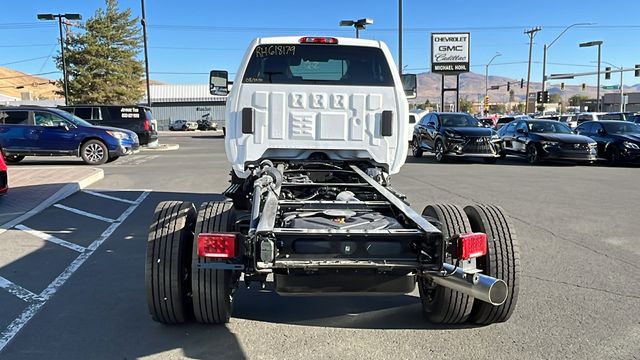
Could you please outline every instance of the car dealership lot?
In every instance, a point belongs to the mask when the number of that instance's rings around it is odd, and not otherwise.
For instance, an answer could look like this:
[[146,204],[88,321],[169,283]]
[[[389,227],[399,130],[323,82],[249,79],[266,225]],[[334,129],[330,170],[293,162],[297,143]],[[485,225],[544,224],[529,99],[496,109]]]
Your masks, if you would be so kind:
[[[93,193],[78,193],[46,210],[0,236],[0,275],[28,292],[5,286],[0,290],[0,332],[16,334],[0,353],[2,359],[222,358],[281,359],[318,358],[425,358],[462,357],[474,352],[474,358],[598,358],[635,359],[640,353],[640,324],[637,313],[640,297],[638,268],[640,224],[637,220],[639,167],[578,166],[559,164],[527,165],[523,159],[509,158],[492,165],[470,160],[438,165],[431,155],[418,159],[409,157],[400,174],[392,178],[393,187],[407,195],[415,209],[420,210],[428,203],[449,202],[463,205],[472,202],[492,202],[504,207],[514,220],[522,251],[523,273],[519,302],[514,315],[507,323],[482,327],[466,326],[447,328],[432,325],[422,319],[418,295],[387,297],[281,297],[269,291],[238,289],[233,320],[226,326],[165,326],[153,323],[147,311],[143,276],[147,229],[156,204],[164,200],[186,200],[198,203],[218,198],[228,184],[228,166],[221,137],[196,133],[162,138],[180,144],[180,152],[140,153],[104,166],[105,179],[92,186]],[[81,255],[80,249],[92,249],[91,254],[52,294],[44,290]],[[21,329],[7,328],[33,304],[43,304]],[[45,166],[62,162],[56,159],[25,160],[25,164]],[[65,242],[47,241],[24,228],[50,235]],[[91,247],[114,224],[119,224],[98,246]],[[88,216],[68,210],[70,207],[99,217]]]

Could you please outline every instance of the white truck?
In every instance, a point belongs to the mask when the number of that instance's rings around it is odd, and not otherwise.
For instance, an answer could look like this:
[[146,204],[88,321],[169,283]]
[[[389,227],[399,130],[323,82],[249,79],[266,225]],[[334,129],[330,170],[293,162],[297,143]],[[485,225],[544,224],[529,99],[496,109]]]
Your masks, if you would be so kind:
[[282,295],[409,294],[418,286],[425,316],[430,322],[455,324],[469,321],[484,324],[506,321],[514,310],[518,296],[520,269],[519,249],[509,220],[496,206],[475,204],[464,207],[448,204],[429,205],[419,214],[410,208],[404,196],[390,187],[390,176],[399,172],[407,157],[408,94],[415,95],[415,76],[399,76],[385,43],[363,39],[303,36],[293,37],[258,38],[250,44],[230,91],[227,71],[211,71],[210,82],[212,95],[227,95],[225,148],[232,169],[225,201],[210,201],[197,208],[189,202],[173,201],[158,204],[148,238],[145,275],[149,311],[155,321],[171,324],[193,319],[203,323],[226,323],[231,316],[234,292],[240,282],[265,284],[272,275],[275,291]]

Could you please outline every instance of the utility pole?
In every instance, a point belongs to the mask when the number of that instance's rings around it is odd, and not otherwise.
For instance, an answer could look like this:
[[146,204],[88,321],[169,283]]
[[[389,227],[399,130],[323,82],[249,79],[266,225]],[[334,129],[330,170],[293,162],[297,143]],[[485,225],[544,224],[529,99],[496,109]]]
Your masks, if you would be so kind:
[[144,0],[141,0],[141,23],[143,31],[144,54],[145,64],[146,81],[147,97],[147,106],[151,107],[151,101],[149,69],[148,54],[147,37],[146,22],[145,9]]
[[399,20],[398,21],[398,44],[399,48],[398,53],[398,68],[401,76],[402,74],[403,65],[402,67],[403,59],[403,0],[399,0],[398,9]]
[[601,69],[601,49],[603,42],[604,41],[590,41],[592,42],[588,42],[579,44],[579,47],[590,47],[597,46],[598,48],[597,63],[598,61],[597,68],[597,111],[601,111],[600,87]]
[[531,67],[532,57],[533,41],[535,34],[541,30],[541,27],[536,27],[529,30],[525,30],[524,33],[529,36],[530,40],[529,48],[528,69],[527,75],[526,98],[525,109],[525,113],[529,113],[529,101],[530,83]]

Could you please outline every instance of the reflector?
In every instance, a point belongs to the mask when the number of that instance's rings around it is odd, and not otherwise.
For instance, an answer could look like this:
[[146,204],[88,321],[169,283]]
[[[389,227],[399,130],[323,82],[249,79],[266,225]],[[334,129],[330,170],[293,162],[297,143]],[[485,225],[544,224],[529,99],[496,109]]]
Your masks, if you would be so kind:
[[217,233],[203,233],[198,235],[197,241],[198,257],[221,258],[233,258],[235,255],[235,244],[236,236],[235,234]]
[[458,241],[458,259],[467,260],[467,259],[476,258],[481,256],[486,255],[487,249],[487,235],[484,233],[467,233],[463,234],[460,234]]

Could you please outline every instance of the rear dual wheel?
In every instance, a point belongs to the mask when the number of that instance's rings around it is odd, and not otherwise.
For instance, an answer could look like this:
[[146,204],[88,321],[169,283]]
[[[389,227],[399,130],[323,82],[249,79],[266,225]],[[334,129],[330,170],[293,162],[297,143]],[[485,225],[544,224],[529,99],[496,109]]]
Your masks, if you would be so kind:
[[[509,292],[506,300],[501,306],[496,306],[477,300],[472,297],[436,284],[426,278],[420,277],[418,283],[424,314],[430,322],[444,324],[457,324],[469,320],[482,325],[507,321],[515,309],[519,291],[520,265],[520,256],[518,243],[512,226],[500,208],[492,205],[474,205],[468,206],[462,209],[454,204],[429,205],[423,210],[423,215],[431,218],[439,225],[445,239],[449,239],[453,235],[469,232],[482,232],[487,234],[487,255],[476,259],[476,265],[485,274],[506,281]],[[451,256],[447,255],[446,262],[453,263]]]

